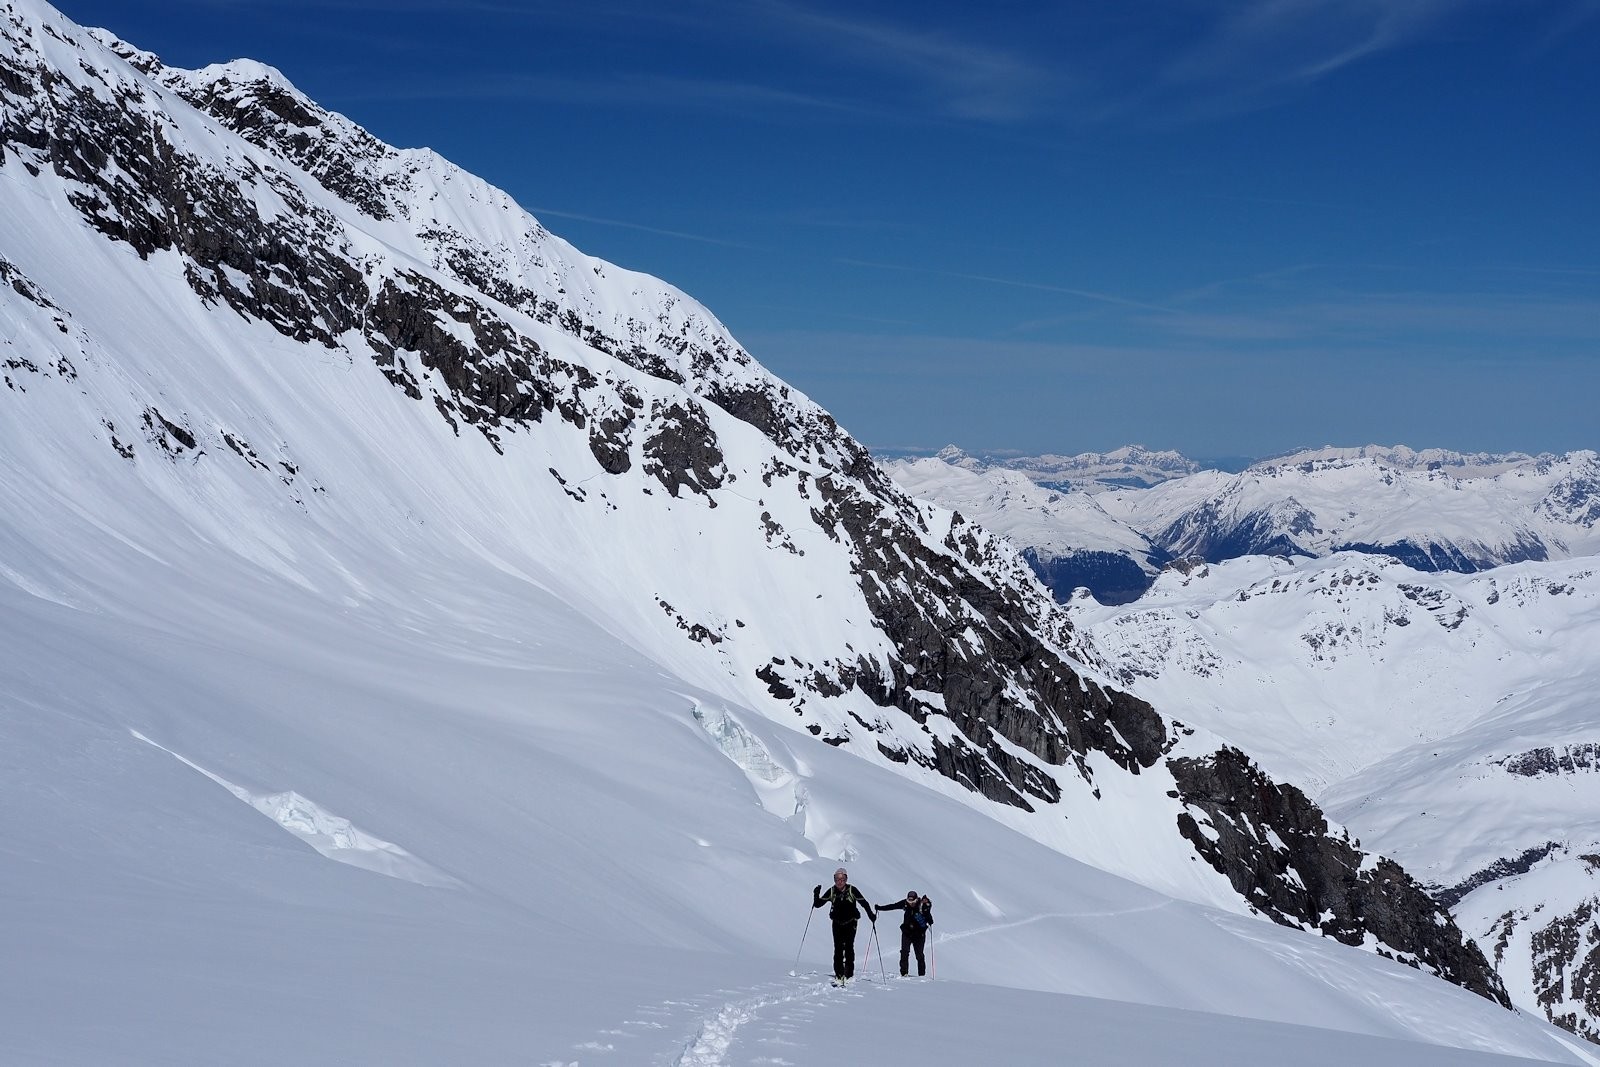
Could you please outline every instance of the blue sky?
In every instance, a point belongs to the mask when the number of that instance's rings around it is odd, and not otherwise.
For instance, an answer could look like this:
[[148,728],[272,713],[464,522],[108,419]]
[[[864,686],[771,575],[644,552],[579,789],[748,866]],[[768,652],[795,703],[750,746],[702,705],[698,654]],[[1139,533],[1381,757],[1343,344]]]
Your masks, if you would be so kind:
[[584,250],[667,279],[706,303],[762,362],[823,404],[876,449],[1102,450],[1134,442],[1202,457],[1259,455],[1319,444],[1400,443],[1477,450],[1600,448],[1600,0],[1080,0],[844,4],[819,0],[532,0],[62,0],[62,11],[188,67],[247,55],[278,67],[311,96],[399,146],[427,145],[495,183]]

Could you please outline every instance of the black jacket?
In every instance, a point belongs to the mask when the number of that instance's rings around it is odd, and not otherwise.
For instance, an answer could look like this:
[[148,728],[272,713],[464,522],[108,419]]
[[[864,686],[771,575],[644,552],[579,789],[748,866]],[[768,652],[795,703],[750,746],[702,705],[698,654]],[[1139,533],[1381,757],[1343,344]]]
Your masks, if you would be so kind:
[[907,901],[901,900],[894,903],[879,906],[878,911],[902,910],[906,913],[900,926],[902,930],[913,932],[925,930],[933,924],[930,903],[920,902],[916,905],[912,905]]
[[875,922],[876,914],[872,906],[856,887],[847,883],[843,888],[835,886],[823,891],[814,890],[813,908],[819,908],[826,904],[831,904],[830,913],[831,920],[836,923],[853,923],[859,920],[858,904],[866,909],[870,920]]

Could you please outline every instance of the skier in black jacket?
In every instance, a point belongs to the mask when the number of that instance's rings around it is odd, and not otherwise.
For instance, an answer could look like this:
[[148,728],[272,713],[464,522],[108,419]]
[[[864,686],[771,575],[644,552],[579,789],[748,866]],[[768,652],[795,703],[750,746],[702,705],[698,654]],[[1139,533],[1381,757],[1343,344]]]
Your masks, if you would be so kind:
[[901,910],[905,912],[901,925],[902,939],[900,954],[900,976],[908,977],[910,952],[915,949],[919,977],[926,975],[924,948],[928,929],[933,923],[931,908],[931,899],[911,890],[904,901],[879,906],[878,911]]
[[866,909],[869,918],[875,925],[876,913],[872,906],[857,888],[849,884],[847,871],[841,867],[834,874],[832,887],[824,893],[820,885],[814,887],[813,909],[820,908],[826,903],[830,905],[834,945],[834,973],[836,983],[853,978],[854,968],[854,944],[860,912],[858,906]]

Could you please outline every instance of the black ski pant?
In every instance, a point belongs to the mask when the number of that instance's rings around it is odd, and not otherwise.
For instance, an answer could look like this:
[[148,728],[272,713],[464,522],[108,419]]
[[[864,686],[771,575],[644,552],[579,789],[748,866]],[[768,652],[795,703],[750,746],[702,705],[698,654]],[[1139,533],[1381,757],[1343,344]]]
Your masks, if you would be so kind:
[[853,978],[855,954],[854,945],[857,929],[857,920],[835,921],[832,924],[834,947],[834,973],[836,978]]
[[914,949],[916,957],[919,976],[926,976],[926,965],[924,951],[927,930],[923,928],[912,929],[902,927],[902,942],[900,952],[900,973],[902,977],[908,976],[910,952]]

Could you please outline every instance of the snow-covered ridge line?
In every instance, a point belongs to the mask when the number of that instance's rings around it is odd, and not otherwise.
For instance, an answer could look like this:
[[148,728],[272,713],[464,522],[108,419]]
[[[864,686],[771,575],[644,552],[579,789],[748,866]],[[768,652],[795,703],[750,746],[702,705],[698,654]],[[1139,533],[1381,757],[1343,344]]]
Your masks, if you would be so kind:
[[[159,67],[152,57],[145,64],[160,82],[249,141],[304,169],[312,178],[380,224],[383,240],[431,264],[435,270],[643,371],[678,382],[773,436],[791,432],[774,410],[780,407],[817,436],[829,436],[835,427],[828,414],[753,361],[707,308],[667,283],[584,254],[550,232],[506,194],[427,149],[394,149],[346,118],[319,107],[273,68],[250,61],[237,61],[192,71]],[[848,454],[816,457],[832,467],[864,463],[864,452],[855,445]],[[793,436],[786,443],[803,449],[803,437]]]
[[1497,476],[1513,469],[1551,462],[1560,457],[1546,452],[1535,456],[1520,452],[1498,453],[1467,453],[1441,448],[1415,449],[1405,445],[1342,447],[1328,445],[1317,448],[1301,449],[1256,461],[1251,467],[1291,466],[1316,462],[1340,462],[1361,459],[1371,459],[1387,467],[1403,470],[1445,471],[1458,478],[1467,479]]

